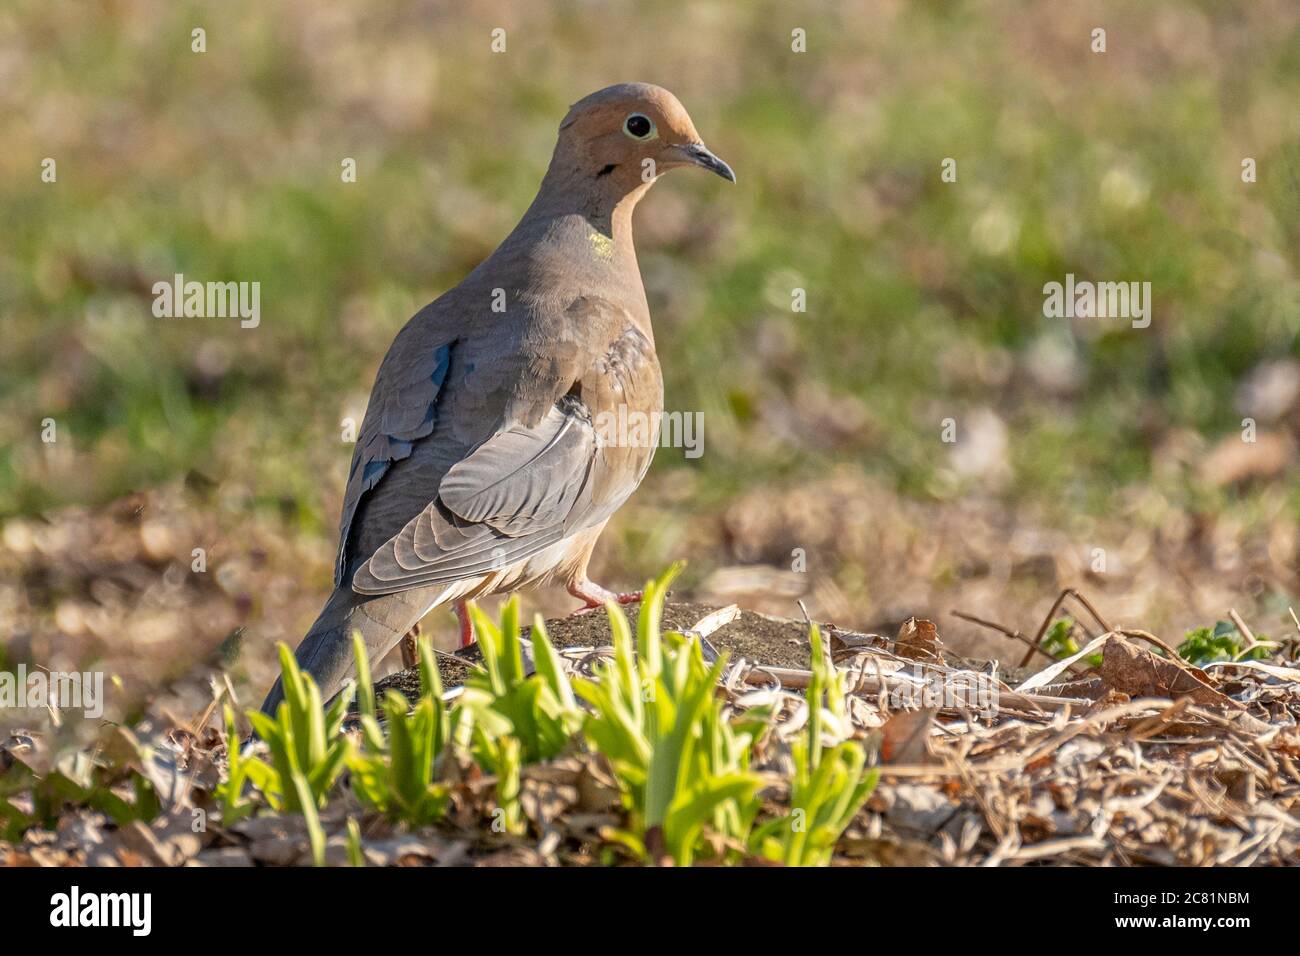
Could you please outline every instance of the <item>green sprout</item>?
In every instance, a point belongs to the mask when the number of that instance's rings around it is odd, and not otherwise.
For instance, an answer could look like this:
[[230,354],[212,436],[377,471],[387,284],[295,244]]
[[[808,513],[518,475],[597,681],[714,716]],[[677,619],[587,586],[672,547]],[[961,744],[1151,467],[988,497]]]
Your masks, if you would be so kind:
[[1246,640],[1235,624],[1229,621],[1218,621],[1213,628],[1203,627],[1187,631],[1182,642],[1177,649],[1179,656],[1197,666],[1219,661],[1259,660],[1269,657],[1269,648],[1279,646],[1261,634],[1256,643],[1247,650]]
[[[1040,646],[1043,650],[1057,660],[1063,660],[1077,654],[1081,648],[1074,635],[1076,624],[1070,617],[1062,617],[1053,622],[1042,639]],[[1091,667],[1100,667],[1103,658],[1099,652],[1087,656],[1082,661]]]
[[434,782],[438,763],[448,745],[450,725],[438,669],[427,636],[418,641],[421,697],[413,708],[402,694],[389,690],[382,704],[388,732],[387,741],[377,719],[374,691],[366,658],[368,654],[360,635],[354,635],[354,651],[358,664],[358,700],[363,742],[360,752],[350,753],[347,763],[352,789],[363,805],[388,817],[391,821],[419,828],[442,818],[449,798],[446,786]]
[[575,690],[593,707],[583,726],[590,746],[609,761],[629,813],[630,829],[612,836],[641,857],[657,860],[665,856],[679,865],[690,865],[701,848],[705,824],[724,828],[718,835],[735,842],[745,835],[738,829],[753,812],[740,809],[751,803],[762,781],[748,768],[748,739],[741,740],[727,725],[715,690],[726,663],[725,654],[710,667],[705,664],[699,643],[678,635],[663,639],[660,630],[663,603],[669,585],[681,565],[645,587],[635,648],[626,615],[612,602],[608,607],[614,646],[614,659],[598,669],[598,681],[577,681]]
[[862,746],[848,739],[826,749],[822,732],[828,720],[843,727],[846,695],[843,673],[834,667],[825,651],[818,626],[810,624],[811,677],[806,696],[809,716],[806,733],[792,744],[795,771],[790,798],[791,811],[787,815],[765,822],[751,836],[751,846],[757,854],[792,867],[829,864],[836,842],[873,791],[878,778],[878,770],[865,771],[866,757]]
[[316,866],[324,865],[325,837],[318,811],[324,805],[329,792],[343,770],[351,749],[351,740],[340,732],[353,692],[353,686],[347,685],[327,710],[323,708],[320,691],[310,674],[303,673],[286,645],[280,643],[279,651],[284,699],[278,707],[274,718],[253,709],[247,712],[249,720],[270,751],[270,763],[249,755],[239,767],[263,794],[274,809],[301,813],[306,823]]

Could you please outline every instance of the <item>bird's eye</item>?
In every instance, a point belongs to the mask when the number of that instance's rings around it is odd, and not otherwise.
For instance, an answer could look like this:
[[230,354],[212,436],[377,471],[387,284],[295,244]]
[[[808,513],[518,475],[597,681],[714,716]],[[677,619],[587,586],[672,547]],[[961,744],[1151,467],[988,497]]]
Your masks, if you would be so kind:
[[638,113],[633,113],[628,116],[623,125],[623,131],[630,137],[637,140],[647,140],[655,134],[655,124],[645,115]]

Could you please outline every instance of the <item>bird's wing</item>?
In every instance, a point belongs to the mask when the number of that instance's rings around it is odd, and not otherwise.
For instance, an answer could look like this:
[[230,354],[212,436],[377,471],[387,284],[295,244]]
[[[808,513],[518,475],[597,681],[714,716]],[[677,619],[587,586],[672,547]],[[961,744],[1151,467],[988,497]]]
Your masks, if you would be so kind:
[[[636,328],[626,311],[600,299],[580,298],[549,327],[546,322],[524,338],[516,360],[506,363],[515,378],[498,428],[446,469],[426,505],[371,554],[354,575],[351,587],[362,594],[380,594],[455,581],[500,569],[531,556],[581,530],[606,520],[630,495],[643,477],[657,442],[657,414],[662,406],[662,384],[652,342]],[[652,420],[634,445],[609,430],[610,415],[616,423],[621,405],[625,415],[644,415]]]
[[446,337],[432,343],[418,341],[424,329],[418,317],[399,334],[379,370],[351,463],[340,523],[340,541],[335,570],[335,586],[343,586],[354,519],[363,500],[388,472],[394,463],[409,458],[415,442],[429,437],[434,432],[439,398],[450,368],[452,342]]

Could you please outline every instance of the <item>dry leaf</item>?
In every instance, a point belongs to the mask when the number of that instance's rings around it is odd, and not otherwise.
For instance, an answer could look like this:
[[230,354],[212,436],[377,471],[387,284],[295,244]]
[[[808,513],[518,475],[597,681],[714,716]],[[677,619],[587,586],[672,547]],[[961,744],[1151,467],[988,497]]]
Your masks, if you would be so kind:
[[939,639],[936,625],[931,620],[909,617],[902,625],[895,640],[895,653],[910,659],[943,663],[942,644]]
[[1240,705],[1210,686],[1203,671],[1160,657],[1118,636],[1111,636],[1103,647],[1101,676],[1108,688],[1136,697],[1165,697],[1176,699],[1187,696],[1199,704],[1221,708],[1239,709]]
[[880,751],[882,762],[888,764],[923,765],[939,763],[930,750],[928,741],[937,711],[932,708],[913,711],[899,711],[892,715],[880,729],[881,737]]

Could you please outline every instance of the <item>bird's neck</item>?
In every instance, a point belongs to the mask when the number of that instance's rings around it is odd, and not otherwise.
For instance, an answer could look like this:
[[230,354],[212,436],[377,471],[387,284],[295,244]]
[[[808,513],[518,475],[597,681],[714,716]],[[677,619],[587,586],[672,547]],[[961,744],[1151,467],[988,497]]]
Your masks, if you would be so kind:
[[594,174],[582,163],[557,151],[535,198],[519,225],[531,224],[534,229],[541,226],[548,231],[588,230],[592,233],[591,244],[598,259],[624,266],[635,261],[632,227],[632,212],[650,185],[636,177],[629,181],[624,169],[602,176]]
[[649,183],[620,184],[604,181],[610,178],[582,174],[579,163],[565,162],[557,152],[533,202],[509,236],[466,280],[496,288],[503,273],[522,278],[521,294],[528,300],[546,301],[561,308],[580,296],[599,296],[625,309],[642,333],[653,342],[649,311],[633,245],[632,214],[637,202],[649,187]]

